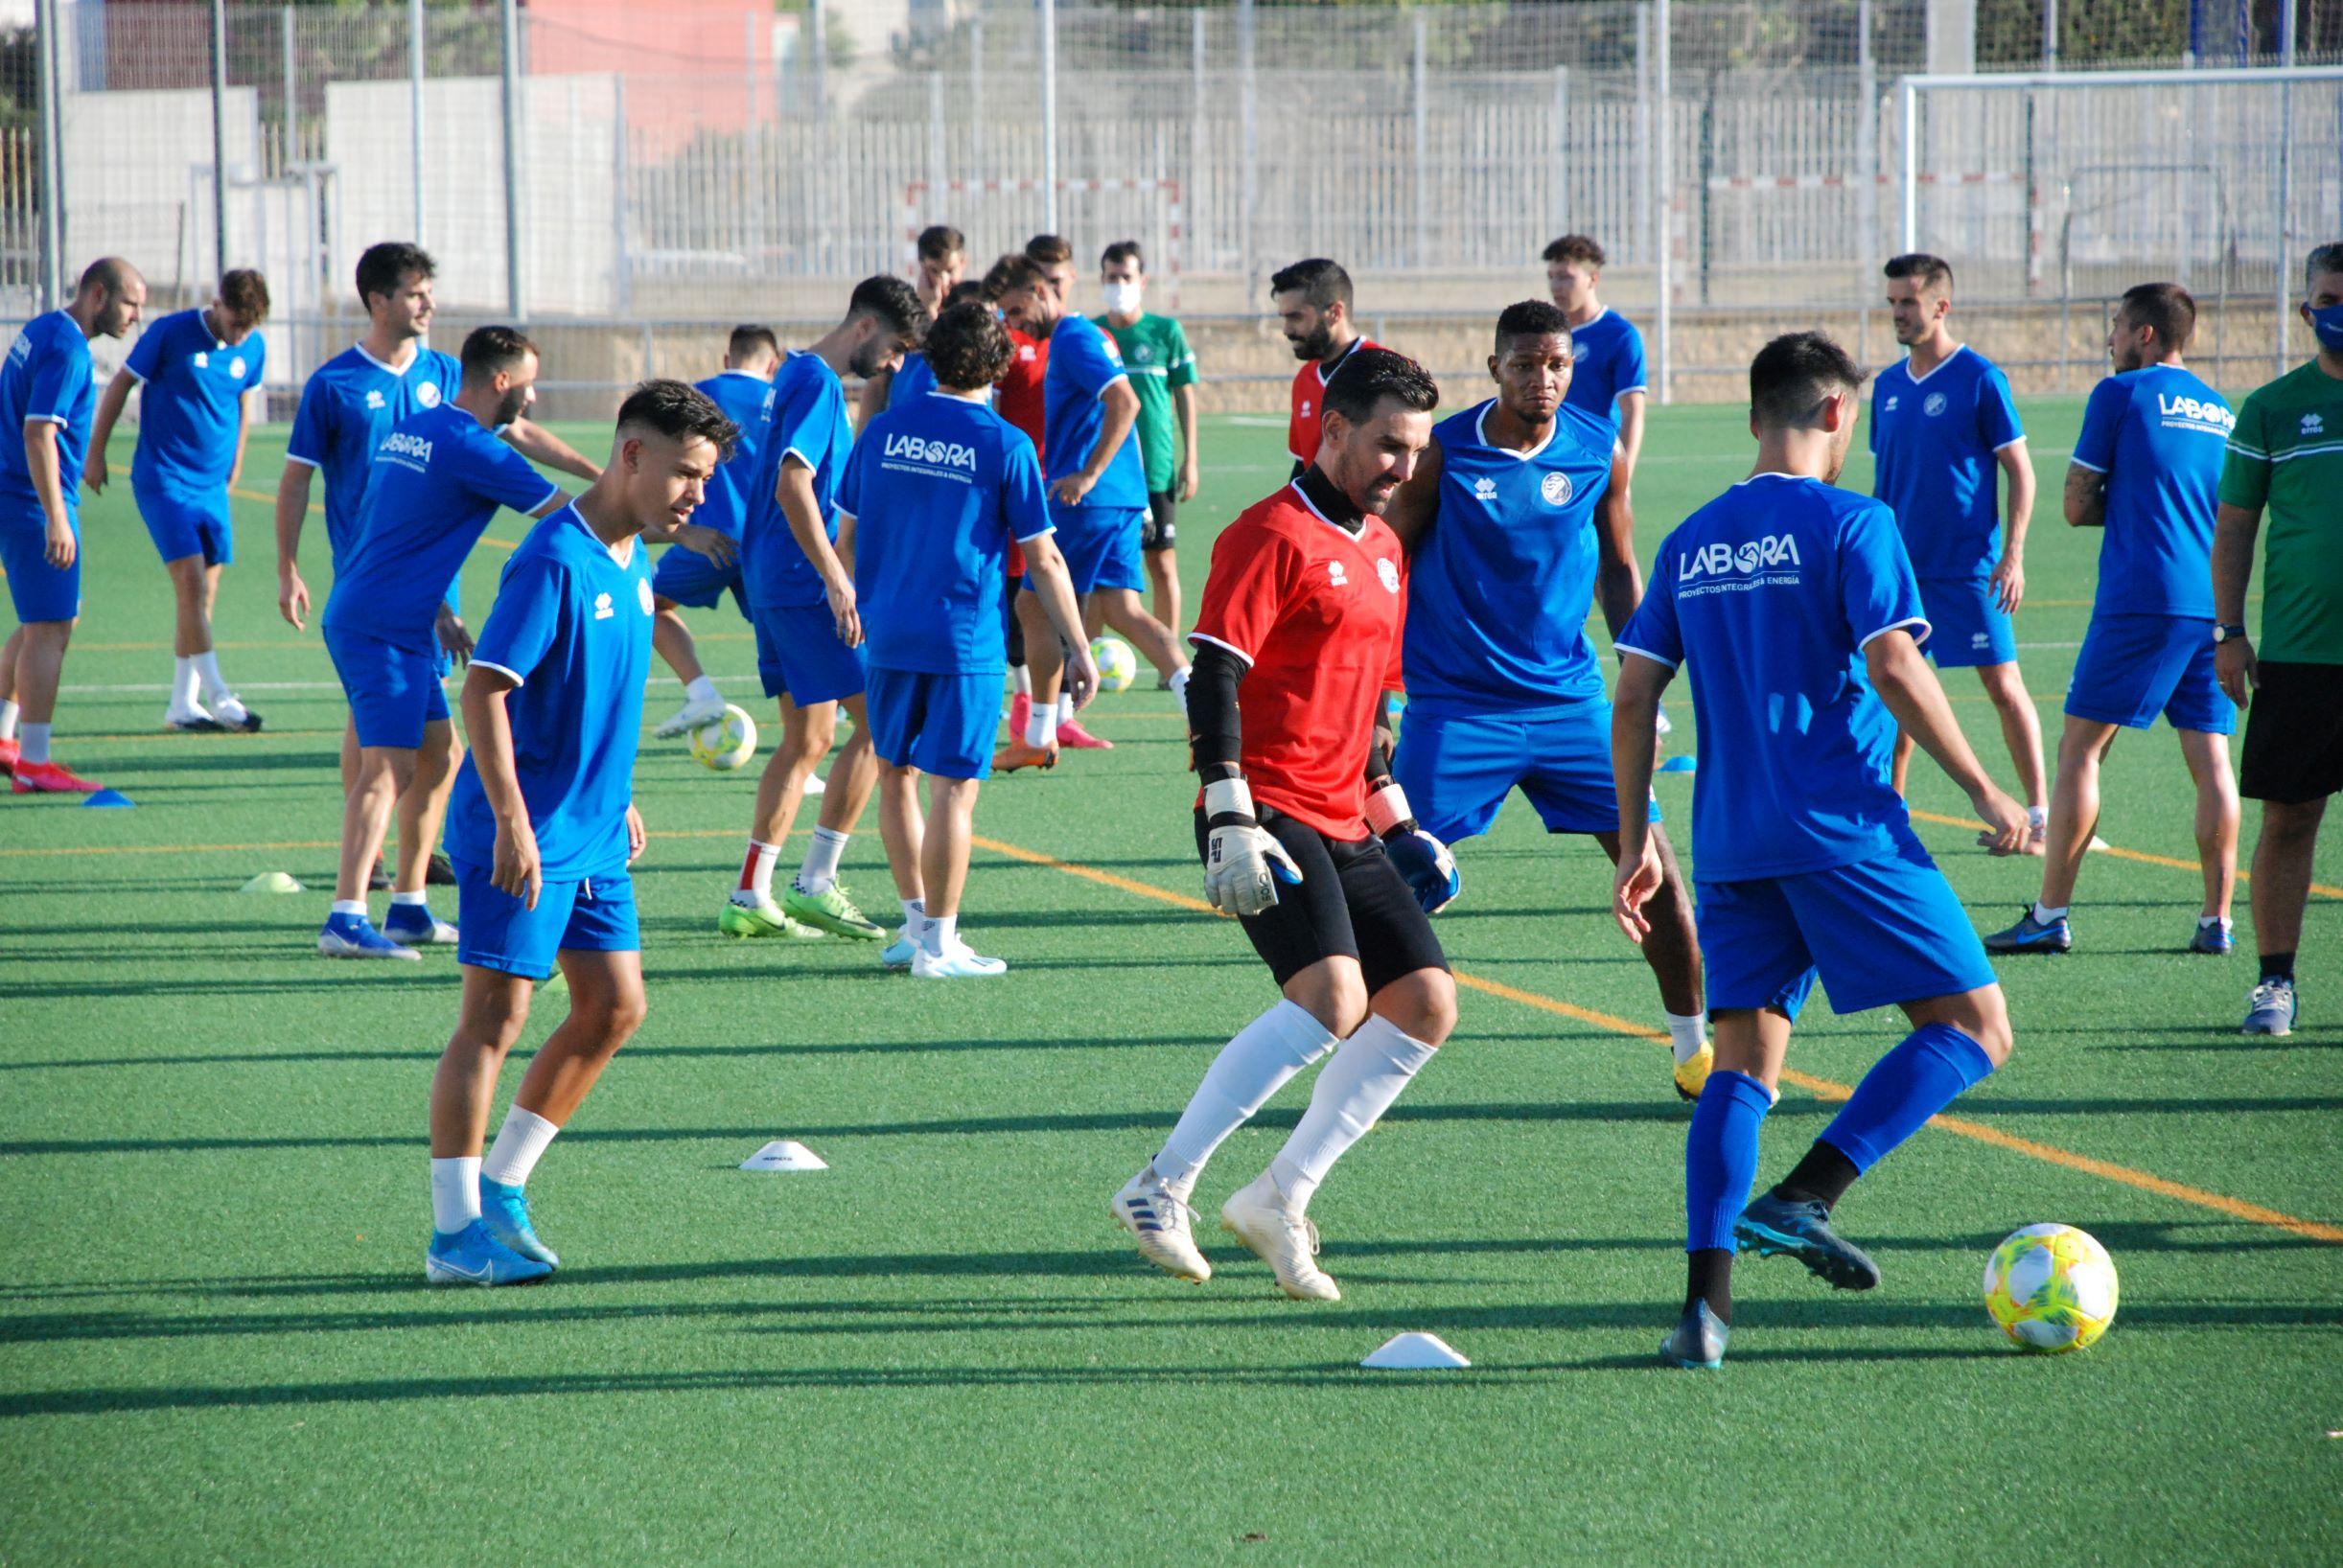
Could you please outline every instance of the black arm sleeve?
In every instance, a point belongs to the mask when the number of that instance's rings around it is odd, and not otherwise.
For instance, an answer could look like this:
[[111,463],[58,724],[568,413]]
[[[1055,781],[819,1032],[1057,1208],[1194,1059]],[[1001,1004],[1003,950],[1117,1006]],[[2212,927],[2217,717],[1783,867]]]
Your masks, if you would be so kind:
[[1241,724],[1237,694],[1246,667],[1241,659],[1223,647],[1199,643],[1185,696],[1193,767],[1202,782],[1210,783],[1237,774],[1241,756]]
[[1379,733],[1370,745],[1365,767],[1365,782],[1370,792],[1388,782],[1391,776],[1390,759]]

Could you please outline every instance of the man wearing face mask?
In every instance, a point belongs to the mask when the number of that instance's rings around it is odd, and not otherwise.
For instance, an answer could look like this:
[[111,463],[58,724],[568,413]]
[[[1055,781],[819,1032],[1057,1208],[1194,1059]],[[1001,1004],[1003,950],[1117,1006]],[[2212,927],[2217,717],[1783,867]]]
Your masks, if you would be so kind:
[[1106,246],[1102,259],[1102,292],[1107,311],[1094,321],[1114,339],[1141,405],[1137,426],[1150,510],[1140,539],[1156,618],[1176,633],[1184,618],[1175,549],[1177,505],[1194,497],[1199,485],[1195,358],[1177,319],[1144,310],[1148,281],[1143,252],[1137,241],[1124,240]]
[[[2313,359],[2252,393],[2239,411],[2221,477],[2212,561],[2218,680],[2232,701],[2249,706],[2239,793],[2262,802],[2262,827],[2252,868],[2251,899],[2262,970],[2241,1032],[2281,1036],[2290,1033],[2297,1013],[2293,967],[2327,796],[2343,788],[2343,545],[2335,531],[2336,496],[2343,494],[2343,241],[2320,245],[2308,254],[2302,315],[2316,336]],[[2260,645],[2249,638],[2243,615],[2256,539],[2266,514],[2268,523]]]

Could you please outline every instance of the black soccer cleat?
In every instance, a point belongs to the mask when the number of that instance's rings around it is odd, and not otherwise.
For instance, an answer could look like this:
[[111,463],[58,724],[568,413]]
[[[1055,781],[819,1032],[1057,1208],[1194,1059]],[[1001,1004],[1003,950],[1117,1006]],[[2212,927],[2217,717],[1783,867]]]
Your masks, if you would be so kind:
[[1678,1326],[1661,1345],[1659,1354],[1668,1365],[1686,1370],[1718,1370],[1725,1355],[1729,1330],[1728,1326],[1717,1318],[1705,1300],[1695,1302],[1684,1313]]
[[444,853],[434,850],[429,860],[426,878],[427,886],[456,886],[457,879],[451,863]]
[[1734,1224],[1733,1233],[1740,1251],[1754,1251],[1764,1257],[1785,1253],[1800,1261],[1813,1275],[1839,1290],[1868,1290],[1880,1283],[1880,1271],[1867,1255],[1830,1228],[1828,1208],[1818,1202],[1789,1202],[1768,1192],[1753,1199]]

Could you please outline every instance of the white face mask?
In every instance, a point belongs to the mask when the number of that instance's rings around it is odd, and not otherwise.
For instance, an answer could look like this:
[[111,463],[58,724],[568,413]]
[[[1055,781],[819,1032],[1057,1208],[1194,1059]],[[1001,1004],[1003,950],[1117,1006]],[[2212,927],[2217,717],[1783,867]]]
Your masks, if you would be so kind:
[[1137,282],[1111,282],[1102,285],[1102,298],[1109,313],[1121,315],[1133,315],[1139,313],[1143,296],[1143,285]]

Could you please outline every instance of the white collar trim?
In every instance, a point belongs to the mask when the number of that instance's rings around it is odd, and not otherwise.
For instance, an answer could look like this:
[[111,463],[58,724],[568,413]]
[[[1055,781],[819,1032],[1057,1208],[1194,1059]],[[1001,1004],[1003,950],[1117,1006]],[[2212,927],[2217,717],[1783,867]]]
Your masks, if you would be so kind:
[[1549,426],[1546,436],[1525,452],[1493,444],[1486,435],[1485,423],[1487,415],[1496,405],[1496,400],[1493,398],[1484,403],[1475,416],[1474,427],[1476,441],[1485,448],[1524,463],[1536,458],[1549,447],[1559,429],[1559,417]]
[[1915,375],[1911,370],[1909,354],[1904,365],[1908,379],[1915,386],[1943,369],[1967,350],[1967,344],[1957,344],[1954,351],[1927,372]]

